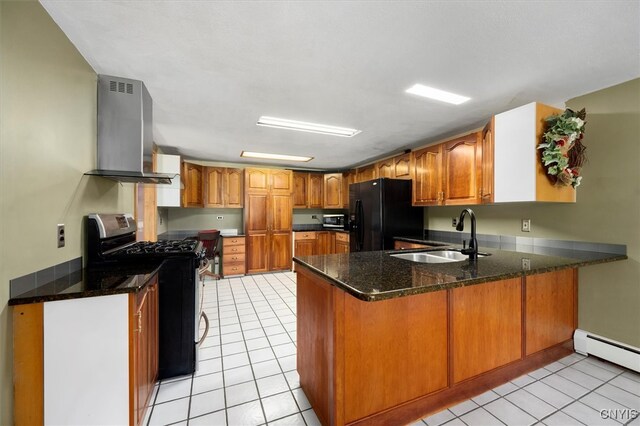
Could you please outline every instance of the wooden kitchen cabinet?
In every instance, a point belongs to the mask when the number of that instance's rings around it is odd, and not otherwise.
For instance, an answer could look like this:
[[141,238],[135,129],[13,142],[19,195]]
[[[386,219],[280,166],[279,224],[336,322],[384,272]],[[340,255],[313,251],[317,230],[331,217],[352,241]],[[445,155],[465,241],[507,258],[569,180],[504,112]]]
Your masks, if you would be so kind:
[[245,237],[243,236],[232,236],[228,237],[222,236],[222,276],[240,275],[244,274],[246,270]]
[[224,181],[226,198],[225,199],[225,207],[230,208],[239,208],[243,207],[244,191],[244,173],[242,169],[230,168],[226,168],[225,171]]
[[412,205],[417,206],[430,206],[442,204],[442,175],[443,149],[442,145],[435,145],[412,152],[411,166],[414,179],[412,187]]
[[328,231],[316,231],[317,250],[317,254],[323,255],[327,254],[331,254],[335,253],[336,232]]
[[135,303],[131,312],[130,326],[134,341],[133,362],[133,401],[134,407],[132,411],[133,420],[132,424],[137,425],[142,424],[145,412],[152,395],[158,371],[158,344],[159,340],[158,329],[158,282],[157,274],[142,292],[130,295],[130,304]]
[[378,178],[395,178],[394,162],[392,158],[379,161],[375,164],[376,170],[376,174]]
[[333,173],[329,174],[324,174],[324,191],[323,208],[343,208],[343,197],[342,193],[343,189],[343,177],[341,173]]
[[349,209],[349,185],[356,182],[354,181],[356,176],[354,171],[350,171],[342,173],[342,208]]
[[[301,232],[294,232],[294,251],[293,256],[308,256],[317,254],[316,231],[303,231]],[[296,266],[294,263],[293,268],[295,272]]]
[[394,176],[392,176],[396,179],[411,179],[411,157],[410,153],[397,156],[393,158]]
[[243,173],[241,169],[214,167],[204,167],[204,206],[211,208],[238,208],[242,207],[243,193]]
[[349,233],[345,232],[335,232],[335,253],[339,254],[344,253],[349,253],[350,251]]
[[293,172],[293,208],[323,208],[323,188],[324,190],[323,174],[319,173],[313,173]]
[[203,166],[187,162],[182,162],[182,169],[181,178],[183,187],[181,191],[182,207],[204,207],[203,194]]
[[357,168],[356,173],[356,182],[358,183],[375,179],[378,177],[375,163],[367,166]]
[[293,172],[292,181],[293,179],[293,191],[292,200],[293,208],[308,208],[308,173],[298,172]]
[[443,144],[443,186],[442,205],[471,205],[481,203],[480,195],[482,175],[482,148],[480,132],[474,132],[467,135],[454,139]]
[[492,117],[488,124],[483,128],[481,139],[482,143],[481,152],[482,157],[481,164],[482,169],[481,176],[481,185],[480,196],[482,204],[490,204],[494,202],[494,138],[493,134],[494,124],[494,118]]
[[272,169],[253,169],[247,168],[245,172],[245,205],[244,214],[246,245],[246,264],[248,273],[291,269],[291,240],[293,205],[293,174],[290,170]]
[[152,276],[146,286],[135,292],[16,305],[12,307],[13,325],[14,421],[18,425],[67,424],[89,424],[96,419],[105,424],[127,424],[135,426],[142,423],[153,392],[158,372],[158,334],[159,294],[157,274]]

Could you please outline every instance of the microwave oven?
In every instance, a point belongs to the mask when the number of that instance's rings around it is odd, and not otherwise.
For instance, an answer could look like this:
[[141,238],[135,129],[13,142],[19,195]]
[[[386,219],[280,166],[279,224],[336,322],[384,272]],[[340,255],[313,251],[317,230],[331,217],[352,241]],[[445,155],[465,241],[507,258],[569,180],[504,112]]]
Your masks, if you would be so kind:
[[323,214],[322,223],[323,223],[323,227],[328,228],[337,228],[344,229],[346,222],[346,214]]

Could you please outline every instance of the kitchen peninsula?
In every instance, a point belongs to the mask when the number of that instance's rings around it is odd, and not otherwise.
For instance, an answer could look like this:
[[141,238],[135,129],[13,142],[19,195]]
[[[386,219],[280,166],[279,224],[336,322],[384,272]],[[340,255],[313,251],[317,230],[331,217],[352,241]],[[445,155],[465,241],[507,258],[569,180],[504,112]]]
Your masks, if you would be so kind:
[[408,423],[485,391],[569,354],[572,350],[572,336],[577,324],[577,267],[625,259],[625,255],[567,250],[564,254],[545,255],[497,250],[485,250],[489,255],[472,262],[467,260],[447,263],[419,263],[390,256],[395,252],[376,251],[293,258],[297,265],[297,365],[301,385],[323,425],[368,424],[380,425]]

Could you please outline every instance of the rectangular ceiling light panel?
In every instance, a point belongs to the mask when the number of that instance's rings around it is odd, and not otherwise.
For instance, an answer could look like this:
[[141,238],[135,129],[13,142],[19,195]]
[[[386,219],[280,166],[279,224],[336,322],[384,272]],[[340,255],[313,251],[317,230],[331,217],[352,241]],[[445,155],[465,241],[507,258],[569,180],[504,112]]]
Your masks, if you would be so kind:
[[256,125],[262,126],[285,129],[300,131],[346,137],[352,137],[362,132],[355,129],[319,124],[315,123],[297,121],[272,117],[261,116]]
[[449,103],[456,105],[458,105],[468,101],[470,98],[430,87],[419,84],[416,84],[410,88],[405,91],[408,93],[424,97]]
[[309,157],[288,155],[279,154],[263,153],[256,152],[242,151],[241,157],[250,158],[256,158],[274,160],[294,161],[301,162],[307,162],[313,159],[313,157]]

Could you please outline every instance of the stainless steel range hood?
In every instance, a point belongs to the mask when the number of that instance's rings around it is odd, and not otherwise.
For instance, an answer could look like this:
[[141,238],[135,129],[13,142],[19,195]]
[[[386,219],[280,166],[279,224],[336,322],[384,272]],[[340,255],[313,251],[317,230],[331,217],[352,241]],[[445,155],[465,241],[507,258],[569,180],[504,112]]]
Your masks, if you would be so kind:
[[171,179],[177,176],[154,172],[152,166],[153,135],[152,130],[152,98],[142,81],[104,75],[98,75],[98,122],[97,145],[97,169],[86,173],[85,175],[100,176],[123,182],[128,182],[162,184],[171,184]]

